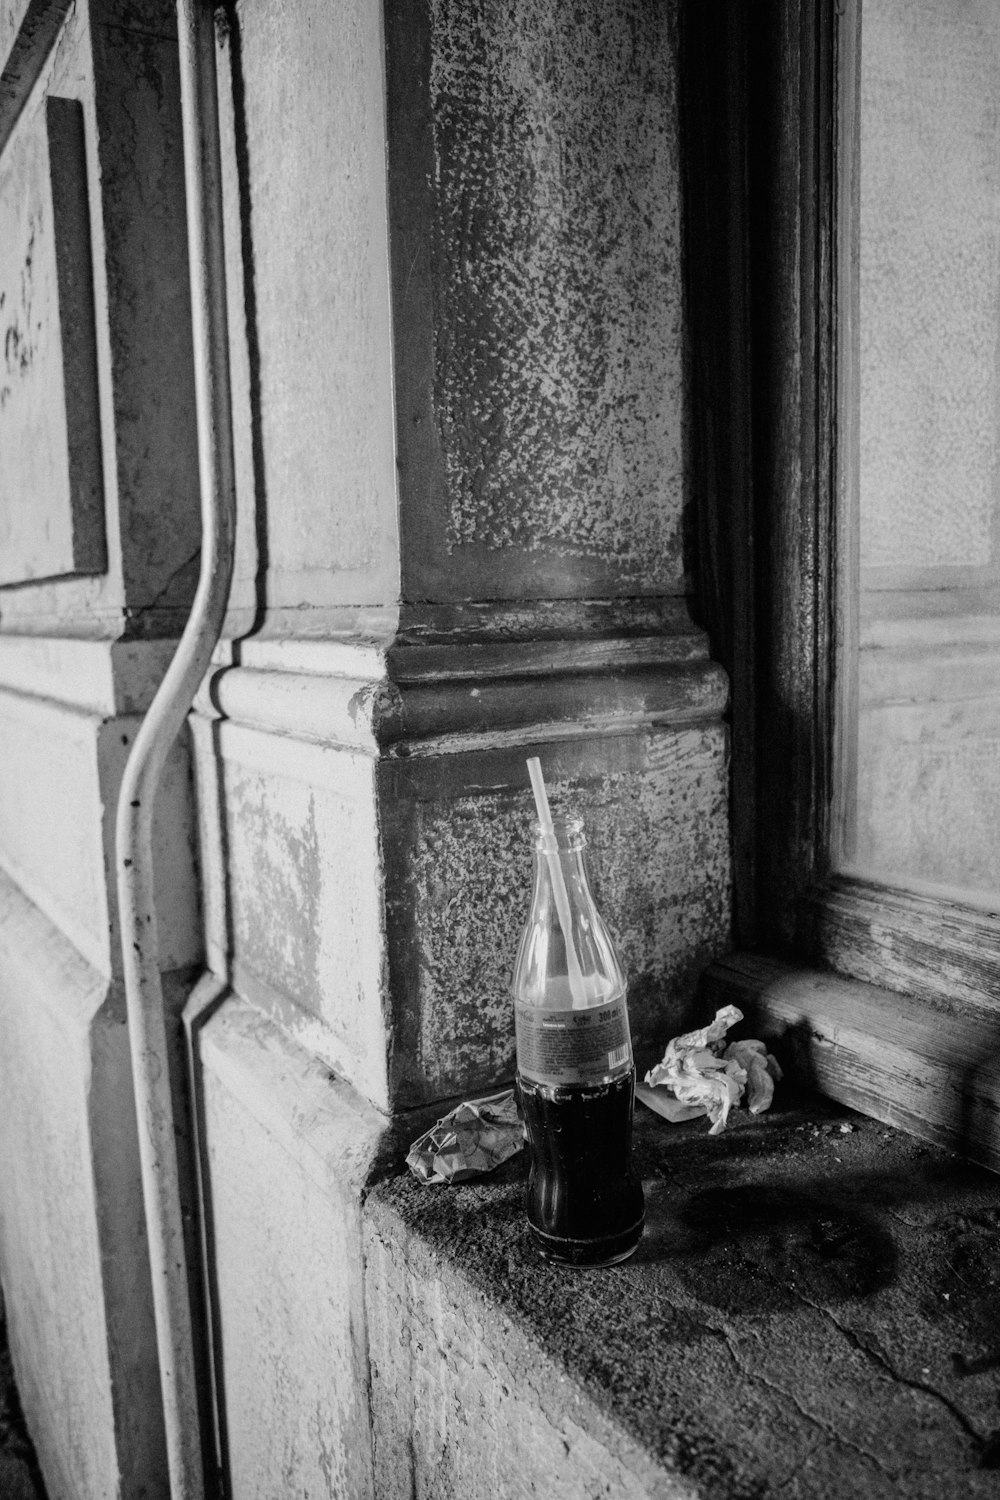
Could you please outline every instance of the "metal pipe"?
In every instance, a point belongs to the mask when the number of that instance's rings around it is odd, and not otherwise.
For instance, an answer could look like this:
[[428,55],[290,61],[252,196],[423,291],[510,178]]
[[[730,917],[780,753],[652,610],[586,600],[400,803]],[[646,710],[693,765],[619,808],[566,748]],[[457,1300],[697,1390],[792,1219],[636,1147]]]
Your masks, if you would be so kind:
[[139,1136],[140,1156],[172,1500],[201,1500],[205,1492],[197,1385],[161,979],[152,867],[152,827],[155,798],[165,759],[186,718],[221,632],[231,584],[235,527],[235,498],[222,223],[222,190],[218,122],[213,9],[205,0],[177,0],[177,7],[202,530],[201,569],[193,606],[176,652],[138,732],[124,774],[117,810],[116,859],[125,989]]

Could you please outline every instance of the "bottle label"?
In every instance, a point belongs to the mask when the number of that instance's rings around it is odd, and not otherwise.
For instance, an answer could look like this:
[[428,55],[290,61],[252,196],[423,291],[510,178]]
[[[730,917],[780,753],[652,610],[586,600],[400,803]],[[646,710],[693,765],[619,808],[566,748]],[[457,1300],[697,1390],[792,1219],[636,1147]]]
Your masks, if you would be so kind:
[[515,1002],[517,1064],[519,1072],[532,1081],[555,1087],[579,1084],[593,1084],[631,1062],[631,1045],[625,996],[621,995],[607,1003],[585,1009],[549,1009]]

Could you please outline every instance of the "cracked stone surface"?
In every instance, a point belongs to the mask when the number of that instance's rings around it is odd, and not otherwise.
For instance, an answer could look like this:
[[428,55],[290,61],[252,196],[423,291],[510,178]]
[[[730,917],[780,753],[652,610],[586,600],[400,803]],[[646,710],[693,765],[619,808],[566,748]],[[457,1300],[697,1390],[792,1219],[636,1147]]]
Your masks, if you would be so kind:
[[[379,1186],[367,1200],[374,1409],[384,1457],[408,1469],[405,1493],[438,1497],[544,1493],[547,1476],[528,1472],[551,1431],[562,1436],[565,1493],[714,1497],[973,1497],[1000,1494],[1000,1186],[996,1177],[867,1118],[813,1100],[749,1120],[713,1140],[702,1121],[674,1127],[636,1106],[636,1148],[647,1196],[647,1230],[636,1256],[623,1266],[580,1273],[544,1265],[531,1249],[522,1212],[524,1158],[516,1158],[491,1179],[454,1188],[424,1189],[407,1176]],[[581,1432],[613,1454],[612,1468],[578,1449]],[[524,1486],[513,1488],[503,1460],[513,1441]],[[539,1405],[545,1408],[546,1432],[523,1437]],[[417,1373],[400,1375],[402,1343]]]

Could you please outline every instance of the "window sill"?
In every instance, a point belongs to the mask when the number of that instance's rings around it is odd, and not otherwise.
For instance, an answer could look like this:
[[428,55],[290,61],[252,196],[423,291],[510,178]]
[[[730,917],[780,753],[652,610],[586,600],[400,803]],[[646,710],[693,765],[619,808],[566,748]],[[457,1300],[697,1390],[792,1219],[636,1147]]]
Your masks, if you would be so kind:
[[377,1462],[395,1476],[386,1494],[518,1494],[718,1497],[722,1500],[777,1494],[816,1497],[985,1495],[996,1491],[990,1469],[1000,1466],[996,1379],[1000,1356],[995,1247],[1000,1220],[994,1179],[937,1148],[821,1101],[796,1107],[781,1107],[711,1139],[703,1121],[671,1127],[637,1105],[636,1150],[647,1193],[647,1231],[635,1257],[620,1267],[581,1273],[540,1263],[528,1240],[522,1209],[524,1160],[515,1158],[490,1179],[453,1188],[424,1189],[407,1176],[379,1185],[366,1200],[367,1290]]
[[789,965],[753,954],[735,954],[710,966],[703,979],[704,995],[715,1005],[735,1003],[746,1015],[750,1034],[767,1038],[797,1082],[882,1121],[944,1146],[996,1171],[1000,1170],[1000,1010],[936,1006],[926,998],[904,995],[836,975]]

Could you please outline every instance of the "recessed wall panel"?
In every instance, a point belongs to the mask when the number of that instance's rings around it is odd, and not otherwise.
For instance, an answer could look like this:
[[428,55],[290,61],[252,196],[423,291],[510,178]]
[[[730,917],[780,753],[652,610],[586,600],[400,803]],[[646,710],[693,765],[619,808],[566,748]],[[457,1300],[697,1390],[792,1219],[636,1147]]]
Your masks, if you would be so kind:
[[52,97],[16,131],[0,161],[0,452],[0,585],[106,569],[106,560],[94,318],[82,107],[77,100]]

